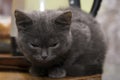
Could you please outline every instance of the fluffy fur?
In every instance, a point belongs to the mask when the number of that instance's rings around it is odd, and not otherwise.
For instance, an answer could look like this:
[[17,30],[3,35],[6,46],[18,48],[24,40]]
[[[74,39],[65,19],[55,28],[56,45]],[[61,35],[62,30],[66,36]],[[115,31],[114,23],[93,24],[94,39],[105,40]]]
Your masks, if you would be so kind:
[[66,9],[50,10],[42,12],[38,11],[30,12],[32,13],[27,13],[16,10],[15,13],[16,22],[18,30],[18,33],[17,42],[20,50],[32,65],[30,69],[30,73],[34,75],[43,76],[48,76],[54,78],[59,78],[67,76],[82,76],[95,74],[100,73],[102,73],[102,69],[103,63],[105,57],[106,49],[105,38],[101,29],[99,28],[101,28],[91,15],[89,15],[86,13],[77,8],[68,8]]

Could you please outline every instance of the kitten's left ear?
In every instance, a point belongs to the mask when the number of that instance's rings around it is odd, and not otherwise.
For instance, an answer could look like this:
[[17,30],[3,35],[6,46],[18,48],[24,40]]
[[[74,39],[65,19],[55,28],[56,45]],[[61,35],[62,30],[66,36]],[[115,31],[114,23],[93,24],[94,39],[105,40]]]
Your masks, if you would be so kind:
[[32,24],[32,19],[31,18],[27,16],[27,14],[21,11],[17,10],[15,10],[14,14],[16,19],[16,23],[17,25],[21,25],[23,28],[24,26],[22,25],[30,24]]
[[70,11],[65,11],[65,12],[61,14],[61,15],[56,18],[55,23],[60,24],[66,25],[70,25],[71,24],[72,12]]

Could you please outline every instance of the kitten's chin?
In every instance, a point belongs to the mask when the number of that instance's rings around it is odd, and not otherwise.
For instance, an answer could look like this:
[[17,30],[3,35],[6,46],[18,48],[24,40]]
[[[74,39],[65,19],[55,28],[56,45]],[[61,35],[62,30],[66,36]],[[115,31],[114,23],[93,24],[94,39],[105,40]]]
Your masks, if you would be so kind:
[[39,61],[41,60],[37,61],[39,60],[35,61],[34,62],[33,60],[32,65],[44,67],[48,67],[52,66],[52,60],[48,61],[44,60]]
[[38,59],[34,60],[34,63],[37,64],[46,64],[50,62],[52,60],[36,60]]
[[40,66],[48,63],[50,62],[46,60],[35,60],[35,59],[30,62],[34,65]]
[[42,64],[50,62],[51,61],[45,60],[37,60],[37,62]]

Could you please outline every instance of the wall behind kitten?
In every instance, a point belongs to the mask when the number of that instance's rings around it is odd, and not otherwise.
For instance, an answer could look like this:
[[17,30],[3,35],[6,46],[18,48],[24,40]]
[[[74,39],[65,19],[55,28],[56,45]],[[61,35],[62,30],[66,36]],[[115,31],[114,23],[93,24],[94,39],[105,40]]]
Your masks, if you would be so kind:
[[100,11],[98,12],[99,14],[97,15],[97,19],[100,24],[101,22],[101,24],[105,31],[107,36],[108,36],[109,47],[108,52],[106,56],[106,58],[104,68],[104,73],[102,77],[102,80],[120,80],[120,7],[119,9],[120,5],[120,0],[103,0]]

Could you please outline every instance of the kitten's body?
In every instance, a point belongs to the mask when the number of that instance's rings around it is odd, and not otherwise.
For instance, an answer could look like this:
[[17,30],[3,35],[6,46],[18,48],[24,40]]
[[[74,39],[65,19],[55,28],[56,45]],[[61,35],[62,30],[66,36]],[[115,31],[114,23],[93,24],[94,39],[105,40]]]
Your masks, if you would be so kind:
[[[21,16],[20,17],[21,13],[22,12],[16,11],[16,21],[18,28],[18,40],[17,38],[19,49],[23,52],[26,57],[32,64],[31,70],[29,71],[33,74],[38,75],[47,75],[54,78],[64,77],[66,75],[71,76],[75,76],[90,75],[103,72],[102,71],[102,67],[105,55],[106,49],[106,47],[103,33],[102,32],[99,25],[93,18],[93,17],[76,8],[71,8],[67,9],[51,11],[39,12],[35,12],[28,14],[27,13],[27,18],[29,17],[32,21],[32,23],[33,24],[27,23],[30,22],[29,19],[23,19],[23,22]],[[52,38],[57,40],[60,44],[56,47],[53,46],[55,45],[52,45],[52,49],[50,45],[48,46],[49,43]],[[39,44],[36,49],[36,45],[32,45],[32,48],[27,44],[34,42],[37,44]],[[41,56],[46,56],[47,54],[47,58],[46,60],[41,58]],[[71,13],[69,13],[69,9],[72,13],[72,19],[71,17]],[[55,42],[54,39],[52,43]],[[22,23],[22,28],[21,25],[21,21]],[[21,15],[25,15],[24,13]],[[61,15],[63,16],[65,17],[61,17]],[[34,50],[33,48],[34,46],[35,48]],[[26,27],[29,26],[31,27]],[[37,48],[39,47],[40,49]]]

